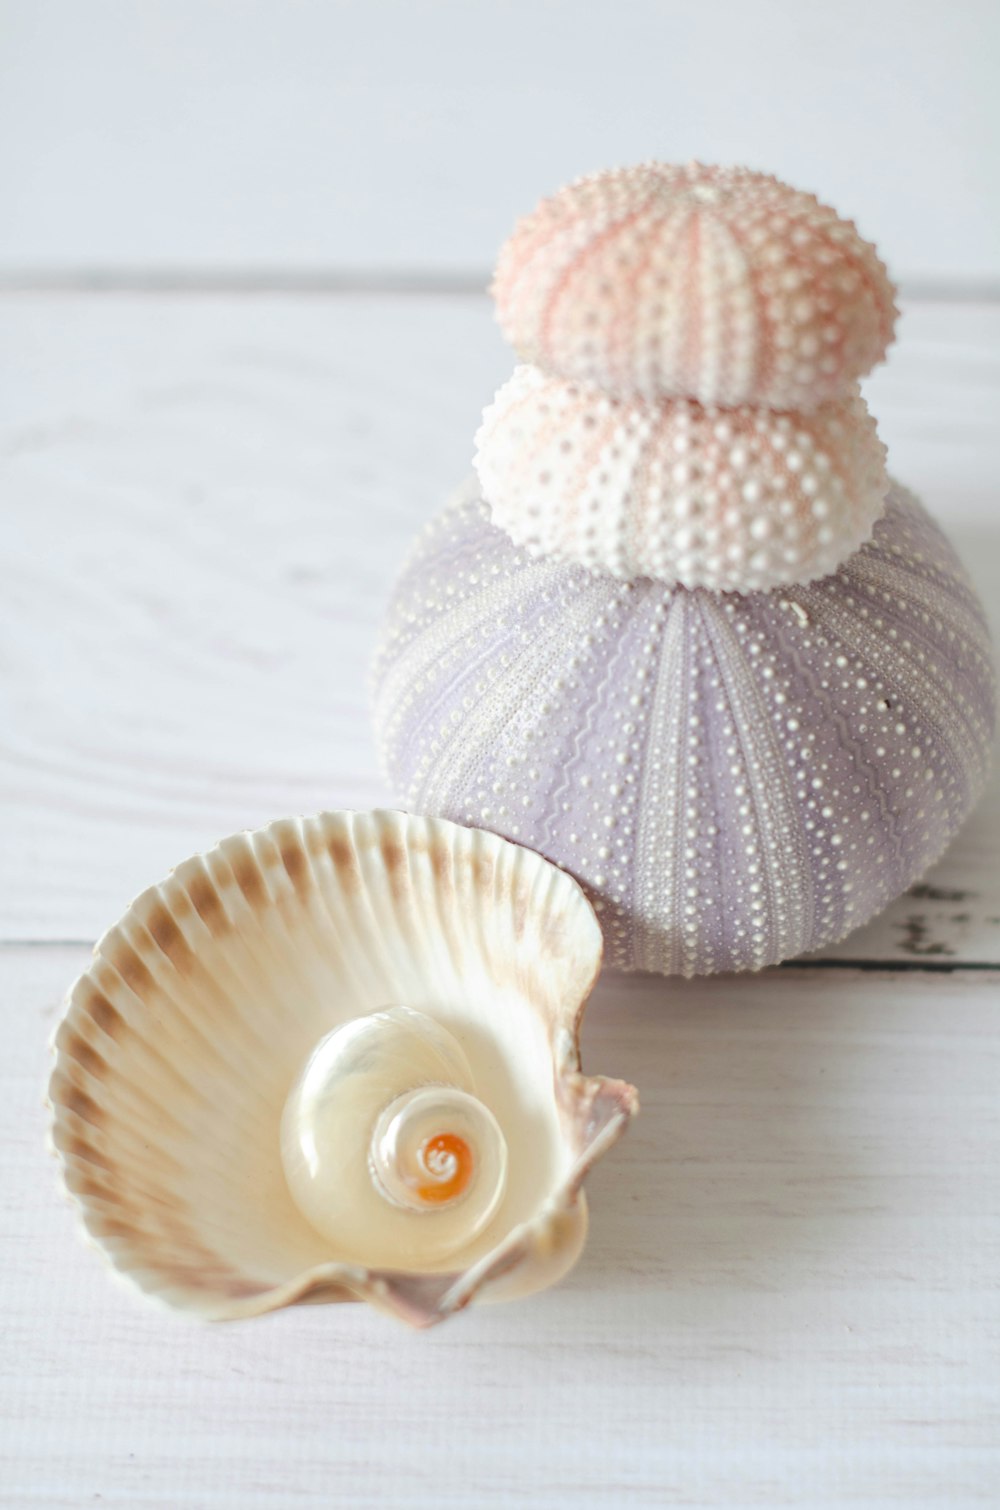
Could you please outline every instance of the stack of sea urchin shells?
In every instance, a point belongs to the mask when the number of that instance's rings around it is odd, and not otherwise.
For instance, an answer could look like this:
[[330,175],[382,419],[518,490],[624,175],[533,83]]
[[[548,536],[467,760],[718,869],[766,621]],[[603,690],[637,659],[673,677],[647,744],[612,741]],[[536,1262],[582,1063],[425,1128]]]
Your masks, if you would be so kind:
[[476,465],[495,520],[519,544],[628,577],[643,575],[717,590],[753,591],[826,575],[869,537],[888,490],[883,449],[856,380],[884,357],[895,323],[894,290],[873,247],[815,198],[748,170],[651,165],[599,175],[569,187],[522,222],[501,253],[494,286],[499,323],[524,361],[486,412]]
[[651,164],[597,174],[571,184],[519,223],[500,256],[493,289],[501,326],[523,361],[484,415],[476,461],[480,487],[462,495],[419,541],[394,600],[376,666],[376,718],[384,765],[401,797],[423,811],[494,829],[539,850],[581,878],[601,916],[611,964],[688,975],[769,964],[842,937],[906,887],[939,855],[984,783],[993,721],[992,673],[982,612],[953,553],[918,503],[886,477],[884,449],[856,384],[891,343],[896,313],[892,285],[872,245],[814,197],[747,169]]

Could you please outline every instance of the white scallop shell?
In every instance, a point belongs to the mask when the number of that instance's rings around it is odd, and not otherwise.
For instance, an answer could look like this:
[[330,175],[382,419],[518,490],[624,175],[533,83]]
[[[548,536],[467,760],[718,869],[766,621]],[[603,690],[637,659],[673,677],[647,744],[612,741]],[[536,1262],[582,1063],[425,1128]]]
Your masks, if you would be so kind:
[[[98,944],[93,962],[74,987],[55,1039],[56,1062],[50,1085],[54,1145],[89,1234],[115,1267],[138,1287],[170,1305],[213,1319],[243,1318],[298,1301],[366,1299],[418,1326],[440,1321],[483,1292],[493,1299],[528,1293],[560,1278],[580,1252],[587,1223],[581,1183],[589,1166],[619,1135],[637,1103],[632,1087],[579,1073],[578,1021],[601,959],[601,932],[583,892],[570,877],[535,854],[488,833],[391,811],[279,821],[257,832],[230,837],[141,895]],[[292,1195],[281,1157],[281,1121],[311,1052],[336,1027],[400,1003],[433,1019],[433,1066],[411,1076],[422,1087],[455,1081],[467,1095],[470,1087],[502,1132],[507,1154],[506,1186],[491,1218],[442,1256],[410,1242],[404,1263],[387,1263],[383,1248],[366,1264],[363,1216],[339,1237],[316,1230]],[[408,1084],[399,1052],[388,1075],[386,1101]]]
[[587,385],[575,384],[522,364],[498,393],[477,436],[476,469],[495,524],[532,553],[575,562],[626,579],[641,577],[718,591],[748,592],[815,580],[832,572],[870,538],[888,489],[884,447],[858,390],[846,399],[824,403],[807,415],[744,407],[724,410],[687,399],[617,399]]

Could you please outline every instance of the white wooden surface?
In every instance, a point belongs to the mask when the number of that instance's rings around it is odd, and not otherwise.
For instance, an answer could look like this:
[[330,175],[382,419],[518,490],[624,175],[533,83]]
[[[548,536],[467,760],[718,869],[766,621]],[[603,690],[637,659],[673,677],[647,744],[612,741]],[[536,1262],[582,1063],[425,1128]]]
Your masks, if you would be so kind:
[[[0,971],[0,1168],[0,1505],[282,1510],[288,1507],[647,1506],[968,1507],[1000,1500],[1000,785],[926,884],[822,962],[684,986],[655,980],[608,980],[597,989],[584,1038],[586,1063],[640,1085],[643,1116],[590,1180],[593,1232],[581,1265],[562,1287],[518,1307],[473,1310],[433,1334],[414,1336],[360,1307],[308,1308],[238,1327],[203,1329],[162,1316],[115,1284],[77,1238],[43,1147],[46,1040],[88,944],[136,890],[223,833],[285,812],[382,802],[366,720],[365,667],[383,599],[408,537],[467,467],[477,412],[510,366],[483,299],[471,297],[39,297],[0,300],[3,549],[0,555]],[[897,473],[948,520],[995,612],[999,596],[1000,308],[926,303],[908,308],[893,363],[868,386]]]
[[405,0],[6,0],[0,4],[0,273],[51,273],[70,268],[157,270],[221,269],[259,275],[283,269],[446,272],[486,269],[515,217],[568,178],[606,165],[657,157],[748,162],[825,196],[878,241],[896,275],[906,280],[1000,281],[1000,204],[996,191],[1000,120],[996,77],[1000,16],[995,0],[842,0],[835,5],[779,0]]
[[9,1046],[0,1063],[5,1129],[0,1151],[8,1188],[2,1267],[5,1506],[290,1510],[294,1507],[602,1507],[645,1506],[992,1507],[1000,1484],[997,1273],[1000,1043],[996,994],[959,978],[789,974],[681,987],[632,983],[599,987],[584,1040],[589,1062],[634,1077],[643,1089],[643,1114],[626,1141],[591,1176],[591,1241],[565,1285],[520,1306],[475,1309],[433,1333],[414,1335],[361,1307],[303,1308],[254,1323],[205,1330],[161,1315],[110,1282],[97,1258],[78,1246],[69,1213],[54,1200],[38,1122],[41,1045],[83,950],[49,946],[6,953],[3,1011]]

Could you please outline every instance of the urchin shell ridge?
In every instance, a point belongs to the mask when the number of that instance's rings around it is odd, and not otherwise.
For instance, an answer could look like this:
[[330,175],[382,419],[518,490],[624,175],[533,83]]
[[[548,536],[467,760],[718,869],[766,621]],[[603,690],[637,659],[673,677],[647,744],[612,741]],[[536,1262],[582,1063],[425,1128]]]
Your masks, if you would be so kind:
[[934,861],[975,802],[988,770],[994,711],[990,648],[982,611],[949,545],[915,499],[895,486],[871,539],[831,577],[769,593],[719,594],[646,580],[624,581],[519,549],[490,521],[488,507],[475,495],[458,500],[425,535],[392,604],[376,663],[376,729],[384,768],[401,799],[432,813],[490,827],[553,858],[584,883],[601,917],[609,963],[620,968],[689,975],[765,966],[838,940],[907,887]]
[[594,383],[610,393],[692,397],[702,402],[805,410],[846,393],[852,383],[882,360],[894,334],[894,288],[873,246],[818,198],[751,169],[648,163],[594,174],[572,182],[519,221],[500,254],[492,287],[501,328],[522,359],[565,377]]
[[532,553],[551,555],[625,578],[644,576],[694,587],[745,592],[812,580],[831,572],[869,537],[888,492],[884,447],[856,387],[848,398],[827,403],[808,414],[777,413],[748,406],[728,409],[684,399],[621,399],[522,364],[499,391],[477,436],[476,468],[495,523]]

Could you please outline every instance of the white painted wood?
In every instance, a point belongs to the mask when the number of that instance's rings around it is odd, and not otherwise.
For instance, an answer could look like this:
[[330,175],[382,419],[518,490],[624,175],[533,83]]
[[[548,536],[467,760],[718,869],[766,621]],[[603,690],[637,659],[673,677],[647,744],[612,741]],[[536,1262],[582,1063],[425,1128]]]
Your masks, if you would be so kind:
[[[565,1285],[520,1306],[476,1310],[419,1337],[360,1307],[306,1308],[242,1326],[203,1329],[162,1315],[114,1283],[77,1238],[43,1147],[45,1043],[87,949],[44,940],[94,938],[135,891],[225,832],[286,812],[385,801],[369,741],[364,673],[382,602],[408,538],[467,467],[479,409],[511,365],[482,298],[39,298],[0,301],[0,442],[4,547],[0,555],[0,941],[0,971],[0,1313],[0,1503],[12,1510],[108,1505],[127,1510],[269,1510],[348,1504],[358,1510],[663,1506],[972,1510],[1000,1498],[1000,1110],[1000,969],[937,975],[804,967],[688,984],[610,978],[597,989],[583,1035],[587,1066],[637,1082],[644,1112],[628,1137],[591,1175],[592,1239]],[[1000,589],[995,490],[1000,471],[1000,308],[929,305],[908,308],[898,352],[868,388],[897,472],[948,519],[994,612]],[[1000,785],[927,884],[963,897],[910,896],[844,946],[851,957],[882,965],[1000,962]]]
[[1000,131],[995,62],[1000,46],[1000,9],[990,0],[841,0],[835,7],[792,0],[631,0],[506,0],[500,5],[453,0],[142,0],[3,0],[0,21],[0,269],[74,266],[486,270],[515,217],[570,177],[608,165],[656,157],[748,162],[815,190],[857,220],[902,278],[996,279],[1000,274],[1000,214],[995,190]]
[[[391,802],[376,772],[369,727],[366,670],[386,594],[410,538],[467,469],[479,410],[511,366],[483,298],[116,298],[0,299],[0,383],[6,540],[0,568],[0,642],[5,648],[0,729],[0,786],[8,800],[6,864],[0,868],[0,938],[95,938],[135,893],[183,857],[229,833],[284,813]],[[869,389],[895,468],[951,525],[990,608],[1000,602],[1000,552],[995,502],[1000,469],[1000,307],[924,305],[907,310],[898,351]],[[921,895],[904,899],[832,953],[849,959],[1000,962],[1000,780]]]
[[336,1505],[376,1510],[527,1506],[539,1510],[668,1505],[948,1510],[995,1505],[1000,1487],[1000,1289],[1000,1110],[999,977],[878,977],[790,972],[682,985],[637,979],[603,983],[593,1000],[583,1042],[588,1066],[629,1076],[642,1087],[643,1111],[633,1130],[590,1176],[592,1236],[578,1267],[561,1287],[520,1305],[472,1310],[434,1332],[417,1336],[360,1306],[297,1309],[254,1323],[203,1328],[162,1314],[118,1285],[78,1240],[43,1147],[39,1091],[60,994],[86,957],[78,947],[2,950],[0,1093],[0,1303],[5,1319],[0,1365],[0,1476],[4,1509],[74,1510],[89,1504],[148,1510],[269,1510]]

